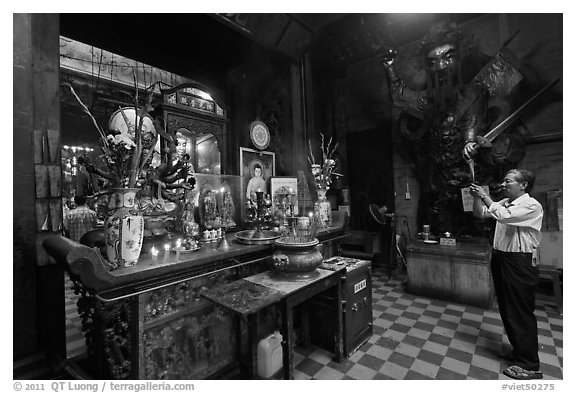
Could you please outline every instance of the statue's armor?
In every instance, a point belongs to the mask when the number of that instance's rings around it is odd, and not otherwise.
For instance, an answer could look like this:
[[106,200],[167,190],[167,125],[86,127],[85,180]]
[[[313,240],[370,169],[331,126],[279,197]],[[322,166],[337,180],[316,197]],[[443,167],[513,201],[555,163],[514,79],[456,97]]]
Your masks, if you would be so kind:
[[[455,55],[454,46],[444,45],[429,52],[427,75],[428,86],[421,90],[411,89],[397,74],[392,60],[385,65],[394,104],[400,107],[420,125],[408,129],[405,125],[407,121],[401,118],[398,129],[411,147],[421,191],[421,198],[419,206],[419,217],[422,222],[433,226],[438,231],[469,232],[472,221],[463,211],[461,197],[461,188],[466,187],[472,180],[470,168],[462,155],[464,146],[469,142],[476,143],[478,135],[483,135],[489,126],[487,119],[488,108],[491,97],[506,96],[521,79],[521,75],[508,59],[511,55],[508,51],[505,57],[499,51],[464,87],[455,82],[459,64]],[[475,173],[475,182],[488,185],[496,175],[497,169],[490,157],[489,149],[480,149],[489,151],[479,155]]]

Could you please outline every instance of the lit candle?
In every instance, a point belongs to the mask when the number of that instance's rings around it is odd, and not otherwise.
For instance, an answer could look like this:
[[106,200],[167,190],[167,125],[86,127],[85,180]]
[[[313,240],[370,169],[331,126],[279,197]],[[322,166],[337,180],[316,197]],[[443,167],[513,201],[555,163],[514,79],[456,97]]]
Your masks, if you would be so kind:
[[224,196],[225,188],[223,187],[221,187],[220,192],[220,201],[221,199],[220,209],[221,225],[224,225],[224,219],[225,215],[224,208],[225,210],[224,203]]
[[153,247],[151,249],[152,261],[157,261],[158,259],[159,250],[157,248]]
[[170,244],[165,244],[164,247],[164,254],[163,263],[167,263],[168,259],[168,257],[170,250]]
[[176,257],[177,261],[179,261],[182,248],[181,243],[182,245],[182,241],[181,239],[177,239],[176,244]]
[[317,218],[315,217],[313,217],[313,213],[311,212],[309,213],[310,221],[310,239],[312,239],[315,237],[317,229]]

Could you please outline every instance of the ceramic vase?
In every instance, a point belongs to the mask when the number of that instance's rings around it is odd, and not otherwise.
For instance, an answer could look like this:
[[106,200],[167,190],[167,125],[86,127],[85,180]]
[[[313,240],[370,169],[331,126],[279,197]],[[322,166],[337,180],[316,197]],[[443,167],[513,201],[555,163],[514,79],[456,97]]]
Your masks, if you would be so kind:
[[318,228],[327,228],[331,227],[332,223],[332,213],[331,204],[329,200],[327,200],[326,195],[327,189],[318,189],[318,200],[315,204],[315,210],[318,214],[319,219]]
[[110,198],[108,209],[108,214],[104,224],[107,257],[110,262],[120,267],[127,267],[134,266],[137,262],[139,258],[142,246],[144,230],[144,218],[140,212],[136,196],[139,189],[135,188],[120,188],[114,190]]

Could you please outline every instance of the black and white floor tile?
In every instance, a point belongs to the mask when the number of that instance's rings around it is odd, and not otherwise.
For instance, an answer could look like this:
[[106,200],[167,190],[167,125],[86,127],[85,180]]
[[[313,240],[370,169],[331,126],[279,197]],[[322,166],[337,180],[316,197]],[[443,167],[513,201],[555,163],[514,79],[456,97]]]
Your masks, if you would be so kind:
[[[296,348],[295,369],[295,379],[346,379],[369,380],[377,379],[410,380],[436,379],[441,380],[490,380],[509,379],[501,373],[509,364],[499,357],[499,353],[509,346],[497,309],[486,310],[475,307],[412,295],[405,292],[402,278],[391,279],[374,268],[373,282],[374,335],[347,359],[341,363],[333,362],[331,353],[319,348]],[[546,380],[563,379],[563,319],[554,305],[538,300],[536,313],[538,321],[541,369]]]
[[[357,350],[341,363],[333,362],[331,353],[318,347],[303,348],[297,347],[295,353],[295,380],[334,380],[345,379],[368,380],[386,379],[395,380],[422,380],[426,379],[449,380],[504,380],[509,379],[501,373],[509,364],[499,357],[499,353],[509,345],[497,310],[480,308],[417,296],[406,293],[401,275],[391,279],[377,268],[373,270],[373,294],[374,334]],[[538,322],[541,369],[545,380],[563,379],[563,317],[552,303],[537,300],[536,314]],[[76,311],[76,297],[70,289],[71,285],[68,281],[66,289],[67,331],[67,346],[69,359],[86,353],[79,317]]]

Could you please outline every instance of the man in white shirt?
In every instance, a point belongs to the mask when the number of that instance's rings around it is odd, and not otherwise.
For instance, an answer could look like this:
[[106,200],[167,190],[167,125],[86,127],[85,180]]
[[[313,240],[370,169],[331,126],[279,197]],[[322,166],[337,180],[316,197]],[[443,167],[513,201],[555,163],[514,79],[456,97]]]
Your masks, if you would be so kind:
[[542,374],[539,370],[537,319],[534,314],[536,289],[538,284],[537,258],[541,237],[540,231],[543,217],[543,209],[539,202],[528,194],[534,184],[534,176],[532,172],[520,169],[512,169],[506,173],[502,185],[507,197],[497,202],[493,201],[483,188],[474,184],[470,185],[471,193],[474,197],[474,214],[478,217],[491,217],[497,220],[495,229],[491,267],[500,314],[505,330],[513,349],[511,355],[512,365],[503,371],[505,375],[514,379],[542,379]]

